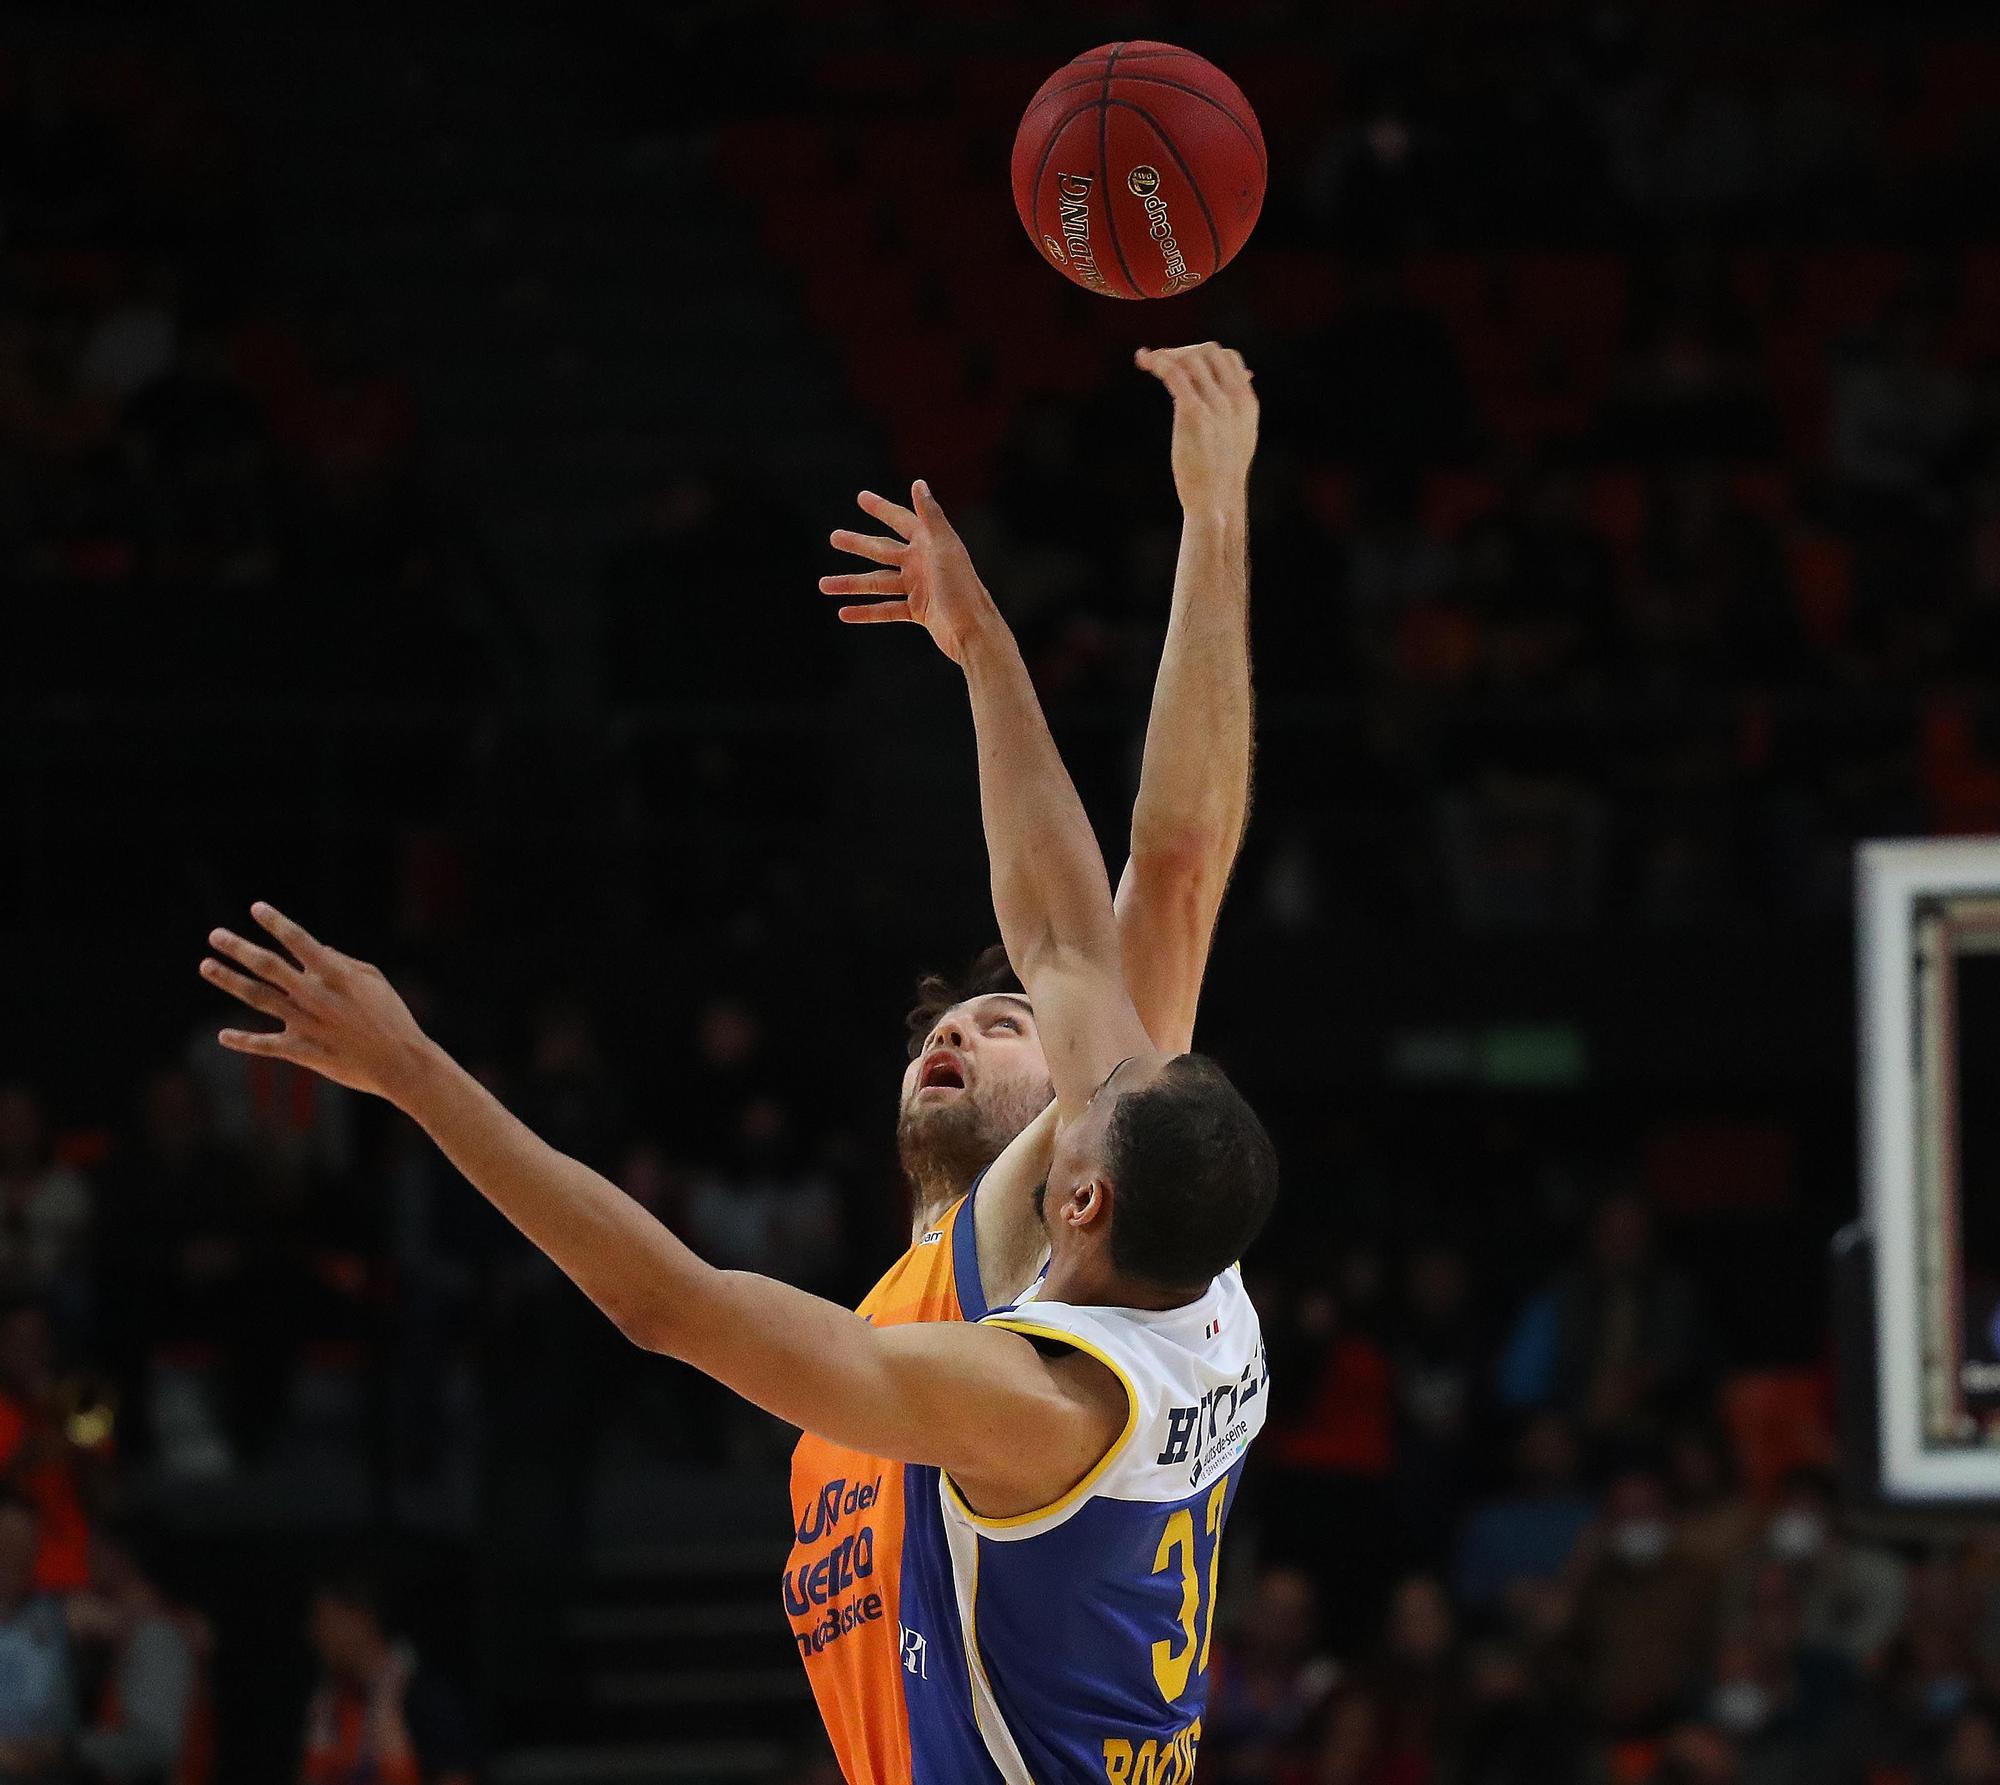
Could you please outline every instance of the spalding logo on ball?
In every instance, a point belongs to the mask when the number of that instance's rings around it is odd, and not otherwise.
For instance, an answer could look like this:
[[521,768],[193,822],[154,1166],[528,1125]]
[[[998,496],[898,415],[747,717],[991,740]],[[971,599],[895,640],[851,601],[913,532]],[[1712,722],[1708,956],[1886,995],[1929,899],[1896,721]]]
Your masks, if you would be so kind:
[[1099,46],[1059,69],[1033,97],[1017,134],[1012,161],[1013,196],[1023,225],[1048,259],[1076,284],[1106,296],[1137,299],[1173,296],[1210,279],[1236,255],[1252,231],[1264,200],[1267,166],[1263,136],[1254,112],[1237,86],[1213,64],[1191,51],[1158,42],[1132,41]]

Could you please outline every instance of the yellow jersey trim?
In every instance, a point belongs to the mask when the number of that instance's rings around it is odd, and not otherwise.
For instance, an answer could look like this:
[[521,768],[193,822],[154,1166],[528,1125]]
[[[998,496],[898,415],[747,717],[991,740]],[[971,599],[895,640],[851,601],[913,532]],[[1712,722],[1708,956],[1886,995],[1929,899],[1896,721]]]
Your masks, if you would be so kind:
[[1125,1428],[1090,1470],[1062,1495],[1044,1507],[1021,1514],[998,1518],[983,1516],[971,1508],[948,1473],[939,1474],[959,1511],[977,1528],[988,1530],[1017,1529],[1052,1517],[1071,1508],[1090,1491],[1128,1445],[1139,1423],[1140,1393],[1126,1371],[1095,1343],[1066,1330],[1008,1317],[988,1317],[982,1324],[1060,1343],[1094,1358],[1114,1374],[1127,1394],[1128,1412]]

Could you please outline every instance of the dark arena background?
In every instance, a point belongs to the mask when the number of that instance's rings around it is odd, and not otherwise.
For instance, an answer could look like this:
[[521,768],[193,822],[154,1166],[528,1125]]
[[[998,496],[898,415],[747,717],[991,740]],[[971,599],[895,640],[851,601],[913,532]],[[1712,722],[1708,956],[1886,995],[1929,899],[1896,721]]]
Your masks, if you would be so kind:
[[[834,1784],[781,1601],[790,1434],[680,1365],[637,1351],[386,1108],[214,1045],[228,1014],[195,975],[205,933],[266,897],[391,974],[432,1029],[539,1131],[655,1209],[705,1255],[853,1302],[909,1238],[891,1134],[913,981],[994,939],[962,695],[915,632],[843,632],[814,588],[859,488],[933,483],[1016,629],[1108,853],[1120,857],[1176,551],[1168,402],[1131,350],[1215,338],[1243,351],[1264,407],[1252,516],[1257,799],[1209,972],[1200,1036],[1260,1102],[1285,1161],[1281,1214],[1245,1264],[1270,1343],[1274,1406],[1231,1524],[1197,1777],[1226,1785],[1995,1785],[2000,1768],[2000,1472],[1959,1477],[1949,1506],[1884,1488],[1873,1418],[1904,1392],[1834,1368],[1876,1343],[1994,1406],[1995,957],[1960,961],[1962,1054],[1872,1037],[1892,1103],[1915,1058],[1937,1122],[1877,1141],[1912,1158],[1913,1268],[1956,1268],[1923,1234],[1962,1234],[1964,1281],[1869,1306],[1828,1246],[1866,1207],[1858,1123],[1855,844],[2000,832],[2000,30],[1989,6],[1847,0],[1302,0],[1073,6],[1002,0],[325,8],[63,2],[0,8],[0,1280],[0,1780]],[[1269,140],[1269,201],[1236,263],[1174,300],[1120,304],[1064,284],[1015,220],[1006,166],[1021,108],[1052,68],[1094,44],[1144,36],[1198,48],[1241,84]],[[409,1641],[400,1713],[416,1737],[407,1771],[341,1770],[321,1684]],[[144,1633],[175,1661],[130,1705]]]

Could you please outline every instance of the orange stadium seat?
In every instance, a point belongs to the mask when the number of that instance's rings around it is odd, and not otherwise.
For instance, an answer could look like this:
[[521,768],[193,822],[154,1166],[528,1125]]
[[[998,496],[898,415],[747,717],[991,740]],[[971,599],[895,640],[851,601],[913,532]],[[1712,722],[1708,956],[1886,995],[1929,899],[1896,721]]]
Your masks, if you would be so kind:
[[1754,1499],[1768,1504],[1788,1471],[1801,1466],[1825,1467],[1834,1461],[1830,1386],[1823,1371],[1808,1369],[1775,1369],[1740,1373],[1726,1380],[1721,1391],[1721,1408],[1747,1487]]

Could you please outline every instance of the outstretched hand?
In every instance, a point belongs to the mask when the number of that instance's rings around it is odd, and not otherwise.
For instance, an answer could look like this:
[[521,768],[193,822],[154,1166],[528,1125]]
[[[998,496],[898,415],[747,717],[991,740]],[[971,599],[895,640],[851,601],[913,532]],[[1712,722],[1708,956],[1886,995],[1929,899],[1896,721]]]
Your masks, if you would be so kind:
[[1257,443],[1259,404],[1242,354],[1213,342],[1178,348],[1138,350],[1134,363],[1164,383],[1173,400],[1172,465],[1177,491],[1184,509],[1236,506],[1245,501],[1249,471]]
[[267,1031],[224,1029],[217,1039],[231,1051],[287,1061],[310,1069],[348,1088],[395,1099],[425,1050],[426,1037],[406,1004],[375,966],[349,957],[317,941],[305,929],[267,903],[251,907],[257,923],[284,949],[283,954],[220,927],[209,934],[210,945],[234,966],[212,956],[201,961],[202,977],[281,1026]]
[[912,506],[907,508],[866,490],[857,499],[863,511],[892,530],[893,538],[841,529],[830,534],[833,547],[887,568],[879,570],[826,576],[819,580],[822,593],[847,599],[838,616],[846,624],[905,622],[923,625],[946,656],[959,663],[972,633],[995,616],[996,609],[962,542],[923,480],[912,485]]

